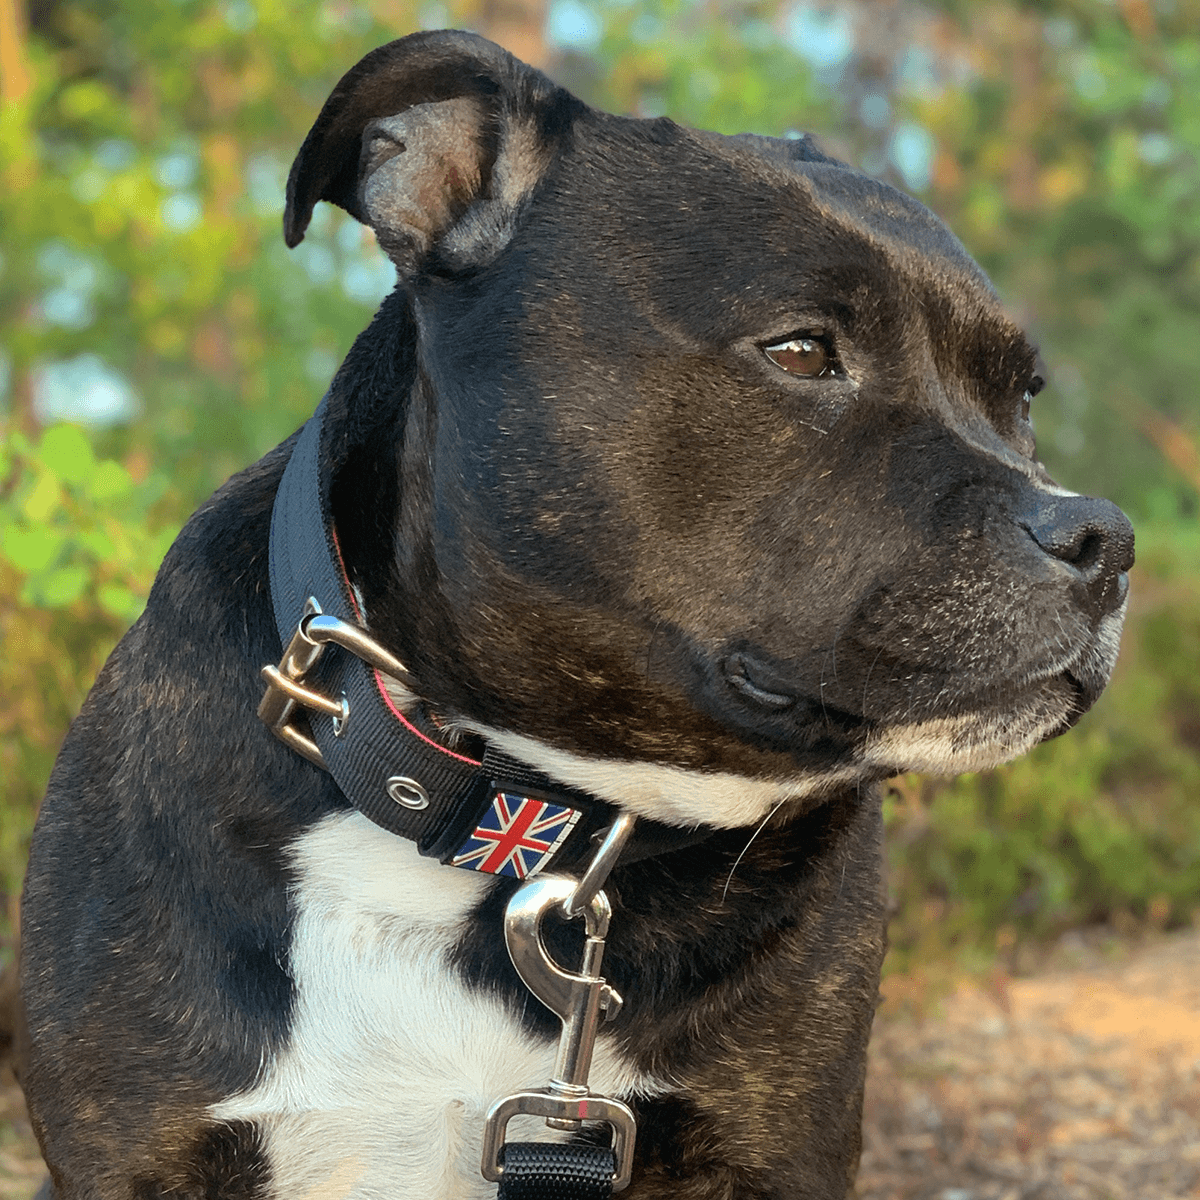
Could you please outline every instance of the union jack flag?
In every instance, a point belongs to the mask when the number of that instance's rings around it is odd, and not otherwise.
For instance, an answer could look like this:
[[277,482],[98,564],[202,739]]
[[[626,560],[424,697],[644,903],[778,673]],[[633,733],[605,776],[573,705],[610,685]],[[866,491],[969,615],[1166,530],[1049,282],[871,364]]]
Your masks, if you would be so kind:
[[550,859],[579,819],[580,812],[568,807],[505,792],[497,792],[488,811],[452,859],[451,865],[522,879],[532,876]]

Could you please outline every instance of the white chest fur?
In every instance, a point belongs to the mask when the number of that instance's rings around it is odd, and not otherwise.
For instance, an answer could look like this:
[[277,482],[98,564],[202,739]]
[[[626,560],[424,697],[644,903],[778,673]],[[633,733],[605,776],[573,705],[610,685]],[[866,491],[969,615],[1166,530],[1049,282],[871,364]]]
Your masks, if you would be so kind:
[[[280,1200],[473,1200],[496,1196],[478,1172],[483,1115],[495,1100],[514,1091],[545,1086],[553,1068],[556,1045],[527,1036],[500,998],[464,985],[447,960],[467,914],[493,881],[488,876],[444,867],[417,854],[415,846],[376,827],[358,813],[326,817],[291,847],[297,878],[290,967],[297,991],[293,1022],[285,1048],[266,1062],[254,1087],[213,1107],[214,1118],[253,1120],[261,1129],[271,1167],[272,1195]],[[623,1061],[608,1037],[598,1040],[591,1076],[593,1090],[611,1095],[651,1094],[663,1090]],[[523,1118],[509,1126],[512,1139],[551,1140],[544,1124]]]

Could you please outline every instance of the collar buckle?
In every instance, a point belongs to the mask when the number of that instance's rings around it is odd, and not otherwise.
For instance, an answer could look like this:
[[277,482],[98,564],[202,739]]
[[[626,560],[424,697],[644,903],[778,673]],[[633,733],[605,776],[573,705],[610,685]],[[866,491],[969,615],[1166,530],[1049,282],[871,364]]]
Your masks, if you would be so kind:
[[409,673],[402,663],[360,626],[326,614],[315,597],[309,596],[305,602],[302,615],[278,665],[266,665],[259,671],[268,686],[257,710],[258,715],[279,739],[319,767],[329,769],[317,742],[292,724],[298,705],[324,713],[332,718],[335,736],[342,736],[350,718],[350,705],[344,693],[339,699],[332,699],[306,685],[304,681],[320,660],[327,645],[333,643],[355,655],[370,667],[394,678],[406,685],[410,683]]
[[344,724],[349,715],[345,700],[333,701],[303,684],[304,677],[314,668],[324,652],[324,645],[312,640],[305,635],[304,622],[322,611],[316,599],[310,596],[306,601],[302,618],[284,651],[278,666],[265,665],[259,673],[267,683],[267,688],[257,710],[257,715],[283,743],[323,769],[329,769],[315,741],[291,723],[299,705],[327,713]]

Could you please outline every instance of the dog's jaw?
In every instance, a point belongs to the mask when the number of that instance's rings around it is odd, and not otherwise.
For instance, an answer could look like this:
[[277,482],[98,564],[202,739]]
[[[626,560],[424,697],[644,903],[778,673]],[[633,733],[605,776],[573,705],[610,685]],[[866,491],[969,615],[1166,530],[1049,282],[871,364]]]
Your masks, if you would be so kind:
[[[460,716],[450,716],[444,725],[449,736],[465,732],[480,736],[508,755],[565,784],[602,798],[636,815],[678,827],[742,828],[756,826],[785,805],[798,811],[844,787],[860,787],[909,771],[949,775],[990,769],[1020,756],[1041,742],[1069,730],[1105,686],[1115,666],[1128,601],[1100,621],[1093,641],[1051,671],[1014,687],[1014,697],[993,708],[873,728],[850,760],[778,777],[761,777],[578,754],[544,740],[497,728]],[[420,700],[398,681],[386,680],[387,694],[400,711],[410,711]]]
[[481,735],[508,754],[569,785],[591,793],[640,816],[674,826],[691,827],[702,825],[731,829],[756,825],[782,803],[820,798],[841,785],[853,784],[861,778],[862,770],[852,765],[827,771],[805,772],[777,779],[752,778],[728,772],[708,772],[665,765],[580,756],[533,738],[463,722],[464,727]]
[[[465,718],[452,717],[443,724],[448,738],[467,732],[481,737],[506,754],[571,787],[587,792],[639,816],[677,827],[707,826],[731,829],[755,825],[783,802],[821,796],[840,784],[852,784],[860,774],[856,770],[804,773],[782,779],[755,779],[728,772],[706,772],[660,764],[599,758],[574,753],[538,739],[494,728]],[[396,680],[384,680],[389,698],[401,712],[410,712],[419,700]]]
[[1019,698],[989,713],[971,713],[889,726],[869,737],[862,756],[864,763],[892,775],[911,771],[950,775],[989,769],[1021,756],[1036,745],[1073,727],[1107,684],[1116,663],[1121,632],[1128,601],[1100,620],[1094,639],[1053,672],[1025,682]]

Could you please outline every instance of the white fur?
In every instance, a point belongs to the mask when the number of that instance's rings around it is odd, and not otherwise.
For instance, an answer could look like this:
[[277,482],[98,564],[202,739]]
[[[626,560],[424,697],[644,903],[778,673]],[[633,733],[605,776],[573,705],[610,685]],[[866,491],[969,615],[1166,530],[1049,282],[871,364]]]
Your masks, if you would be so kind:
[[988,769],[1028,751],[1060,724],[1067,714],[1067,704],[1063,703],[1050,715],[1039,713],[1027,716],[997,717],[985,722],[975,715],[928,720],[886,729],[869,740],[862,757],[866,763],[897,773],[913,771],[940,774],[957,774]]
[[1080,494],[1046,479],[1031,475],[1031,479],[1037,489],[1054,496],[1068,498],[1078,497]]
[[[296,914],[289,964],[296,988],[296,1004],[288,1044],[264,1066],[254,1087],[212,1107],[214,1119],[256,1121],[264,1136],[274,1200],[478,1200],[496,1194],[478,1172],[483,1115],[494,1101],[514,1091],[544,1087],[551,1077],[557,1044],[529,1037],[498,996],[466,986],[447,960],[469,912],[493,882],[492,877],[446,867],[418,855],[414,844],[380,829],[356,812],[327,816],[289,848],[297,875],[294,897]],[[664,1087],[639,1073],[618,1053],[610,1035],[600,1035],[590,1078],[592,1090],[609,1095],[658,1094]],[[542,1123],[524,1117],[510,1126],[510,1139],[550,1140],[554,1135]]]
[[862,772],[850,766],[822,772],[804,772],[778,779],[757,779],[724,772],[707,772],[664,765],[582,757],[528,737],[468,723],[462,723],[511,756],[529,764],[553,778],[619,805],[640,816],[682,827],[706,824],[720,828],[741,828],[755,825],[783,800],[813,796],[859,778]]
[[[577,755],[535,739],[466,720],[454,720],[446,731],[451,734],[467,731],[478,734],[505,753],[552,778],[624,808],[638,816],[685,828],[705,824],[721,829],[755,826],[783,800],[813,796],[858,779],[862,772],[850,766],[823,772],[804,772],[781,779],[757,779],[726,772],[708,772],[665,765],[593,758]],[[411,711],[418,699],[398,681],[382,676],[391,701],[403,712]]]

